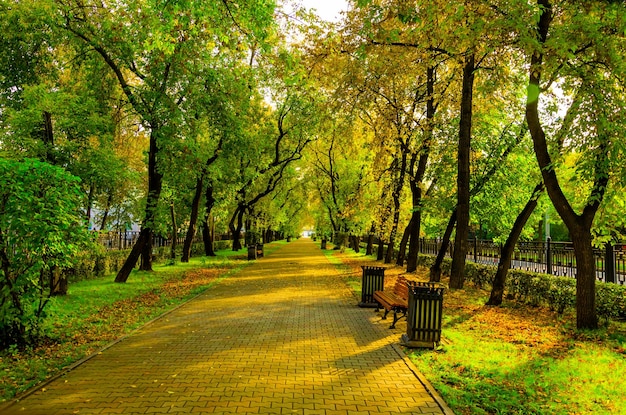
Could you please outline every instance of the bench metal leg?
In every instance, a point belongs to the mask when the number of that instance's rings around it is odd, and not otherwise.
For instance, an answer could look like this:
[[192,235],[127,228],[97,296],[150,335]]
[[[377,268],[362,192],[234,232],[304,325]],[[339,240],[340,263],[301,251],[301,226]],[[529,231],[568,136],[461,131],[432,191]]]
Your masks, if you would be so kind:
[[394,309],[394,320],[392,324],[389,328],[392,329],[394,329],[397,322],[400,318],[406,317],[406,310],[403,310],[401,316],[398,316],[398,311]]
[[385,320],[386,319],[388,314],[390,310],[385,310],[384,314],[383,315],[382,320]]

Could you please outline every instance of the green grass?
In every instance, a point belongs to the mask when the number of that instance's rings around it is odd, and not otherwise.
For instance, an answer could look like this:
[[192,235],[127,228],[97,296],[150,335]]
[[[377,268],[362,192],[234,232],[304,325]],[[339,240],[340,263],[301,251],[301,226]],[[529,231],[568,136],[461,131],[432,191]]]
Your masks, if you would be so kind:
[[[247,255],[244,250],[237,252],[225,250],[217,252],[217,257],[193,257],[189,263],[156,264],[153,272],[133,271],[125,284],[113,283],[114,275],[70,283],[68,296],[52,297],[45,311],[47,316],[42,325],[45,337],[40,344],[21,351],[14,347],[0,352],[0,402],[6,401],[57,374],[70,365],[95,352],[109,343],[173,308],[205,290],[217,281],[248,265]],[[200,270],[214,270],[215,277],[207,280],[206,284],[201,280],[189,285],[190,274]],[[266,245],[266,254],[278,249],[280,242]]]
[[436,352],[428,350],[410,351],[411,359],[442,395],[445,401],[459,414],[607,414],[626,413],[623,397],[626,393],[624,356],[612,350],[609,344],[599,345],[582,342],[553,354],[547,354],[501,340],[490,340],[488,336],[482,337],[476,333],[469,333],[464,330],[444,328],[447,343]]
[[[489,292],[467,286],[463,291],[444,291],[444,316],[442,324],[442,342],[437,349],[406,349],[407,354],[417,367],[432,384],[457,415],[509,414],[514,415],[626,414],[626,322],[611,321],[608,326],[592,332],[579,331],[574,328],[575,315],[558,316],[549,310],[510,302],[499,308],[484,306]],[[343,261],[342,271],[347,265],[365,261],[347,249],[345,254],[332,256],[334,261]],[[350,283],[351,277],[346,277],[346,281],[358,293],[361,286]],[[425,278],[427,270],[417,274]]]

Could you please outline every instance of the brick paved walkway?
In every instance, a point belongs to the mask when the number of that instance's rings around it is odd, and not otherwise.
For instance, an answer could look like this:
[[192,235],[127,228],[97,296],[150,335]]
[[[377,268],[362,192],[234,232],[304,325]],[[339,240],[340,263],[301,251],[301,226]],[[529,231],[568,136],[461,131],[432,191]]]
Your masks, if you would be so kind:
[[452,414],[440,398],[425,387],[415,369],[399,351],[397,344],[405,323],[392,330],[370,309],[357,308],[355,300],[316,245],[310,239],[302,239],[291,243],[221,282],[197,298],[129,336],[43,388],[0,412],[4,414],[54,415],[59,414],[247,413],[262,414]]

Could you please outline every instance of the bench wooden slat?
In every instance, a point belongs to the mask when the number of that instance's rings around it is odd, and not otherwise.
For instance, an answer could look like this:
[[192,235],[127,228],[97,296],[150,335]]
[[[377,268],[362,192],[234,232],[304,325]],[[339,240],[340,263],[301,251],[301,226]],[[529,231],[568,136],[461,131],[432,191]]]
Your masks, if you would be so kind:
[[[375,291],[373,297],[378,304],[385,309],[382,319],[386,319],[388,313],[392,311],[394,312],[394,320],[390,328],[395,328],[395,325],[400,318],[405,317],[408,309],[408,282],[405,277],[399,276],[397,279],[392,292],[386,291]],[[379,311],[380,307],[376,307],[376,311]],[[399,313],[403,314],[399,317]]]

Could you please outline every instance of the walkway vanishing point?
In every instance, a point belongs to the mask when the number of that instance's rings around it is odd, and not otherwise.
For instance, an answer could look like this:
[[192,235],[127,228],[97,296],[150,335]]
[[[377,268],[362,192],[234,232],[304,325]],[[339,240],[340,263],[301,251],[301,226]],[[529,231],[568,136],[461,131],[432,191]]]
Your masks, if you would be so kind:
[[0,408],[0,414],[56,415],[61,414],[308,414],[454,414],[402,352],[398,344],[406,325],[403,319],[394,330],[371,309],[357,308],[355,298],[316,244],[309,239],[300,239],[287,245],[218,283],[191,301],[149,324],[10,406]]

